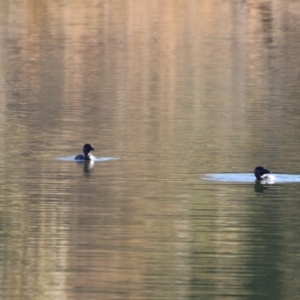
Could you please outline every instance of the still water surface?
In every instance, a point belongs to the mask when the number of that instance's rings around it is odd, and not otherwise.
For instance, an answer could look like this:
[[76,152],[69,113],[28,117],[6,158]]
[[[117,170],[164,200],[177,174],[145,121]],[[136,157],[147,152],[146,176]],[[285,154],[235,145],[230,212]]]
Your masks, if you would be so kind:
[[[118,1],[0,1],[0,175],[0,299],[300,299],[300,182],[265,184],[255,183],[254,178],[245,182],[205,180],[205,174],[252,173],[256,165],[264,165],[276,173],[300,176],[300,75],[299,64],[300,42],[300,5],[295,1],[252,0],[248,1]],[[72,160],[86,142],[92,143],[98,160],[93,164],[77,164]]]

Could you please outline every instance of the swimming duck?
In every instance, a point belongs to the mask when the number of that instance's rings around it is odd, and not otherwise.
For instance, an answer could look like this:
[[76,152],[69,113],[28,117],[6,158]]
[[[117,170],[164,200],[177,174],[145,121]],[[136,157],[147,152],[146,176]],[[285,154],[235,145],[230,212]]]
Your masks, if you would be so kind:
[[83,147],[83,154],[78,154],[75,158],[75,160],[82,161],[84,160],[87,161],[95,160],[95,157],[89,152],[95,150],[91,144],[85,144]]
[[272,173],[269,170],[264,168],[265,167],[259,166],[255,168],[254,173],[255,176],[257,180],[269,179],[270,177],[270,179],[274,177],[273,175],[266,175]]

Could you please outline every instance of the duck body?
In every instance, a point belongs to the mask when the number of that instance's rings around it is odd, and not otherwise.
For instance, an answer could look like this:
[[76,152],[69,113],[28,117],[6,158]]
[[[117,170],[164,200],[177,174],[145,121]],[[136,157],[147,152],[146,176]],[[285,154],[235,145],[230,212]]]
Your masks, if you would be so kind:
[[88,161],[95,160],[95,156],[93,156],[90,152],[90,151],[94,151],[95,150],[93,146],[90,144],[85,144],[83,147],[83,154],[78,154],[75,158],[76,161]]
[[273,180],[275,178],[272,174],[271,176],[271,171],[268,170],[261,166],[259,166],[255,168],[254,173],[255,176],[257,180]]

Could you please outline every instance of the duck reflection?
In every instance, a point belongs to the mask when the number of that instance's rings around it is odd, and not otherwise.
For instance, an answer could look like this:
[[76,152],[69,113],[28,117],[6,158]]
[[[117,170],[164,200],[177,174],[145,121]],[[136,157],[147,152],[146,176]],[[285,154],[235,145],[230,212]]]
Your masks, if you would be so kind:
[[79,165],[83,165],[83,172],[86,174],[92,173],[91,172],[94,167],[94,161],[92,160],[88,161],[88,160],[84,161],[77,161],[76,163]]
[[267,186],[261,183],[261,181],[256,181],[255,186],[254,184],[254,188],[255,192],[259,193],[263,193],[267,191],[266,190],[269,188]]

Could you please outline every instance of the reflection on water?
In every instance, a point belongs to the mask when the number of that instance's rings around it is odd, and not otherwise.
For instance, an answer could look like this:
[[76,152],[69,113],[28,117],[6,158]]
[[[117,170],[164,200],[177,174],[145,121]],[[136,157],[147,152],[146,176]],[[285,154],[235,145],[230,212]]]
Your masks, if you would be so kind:
[[263,193],[267,191],[269,187],[269,186],[266,185],[258,181],[254,184],[254,188],[255,192],[259,193]]
[[90,173],[93,168],[95,163],[93,162],[95,161],[84,161],[80,162],[77,162],[78,165],[82,165],[83,167],[84,174],[85,173]]
[[[300,207],[299,203],[300,187],[298,180],[299,172],[300,127],[299,118],[299,46],[300,4],[291,0],[223,1],[219,0],[187,1],[117,1],[93,0],[88,2],[74,1],[2,1],[0,5],[0,119],[0,220],[1,228],[0,261],[1,299],[273,299],[298,299],[300,277],[298,263]],[[270,184],[255,183],[253,175],[241,183],[240,176],[258,165],[265,165],[283,176],[292,176],[295,180]],[[93,166],[89,163],[77,164],[73,158],[86,141],[91,141],[97,150],[98,159]],[[238,174],[239,181],[202,180],[205,174],[221,175],[225,173]]]

